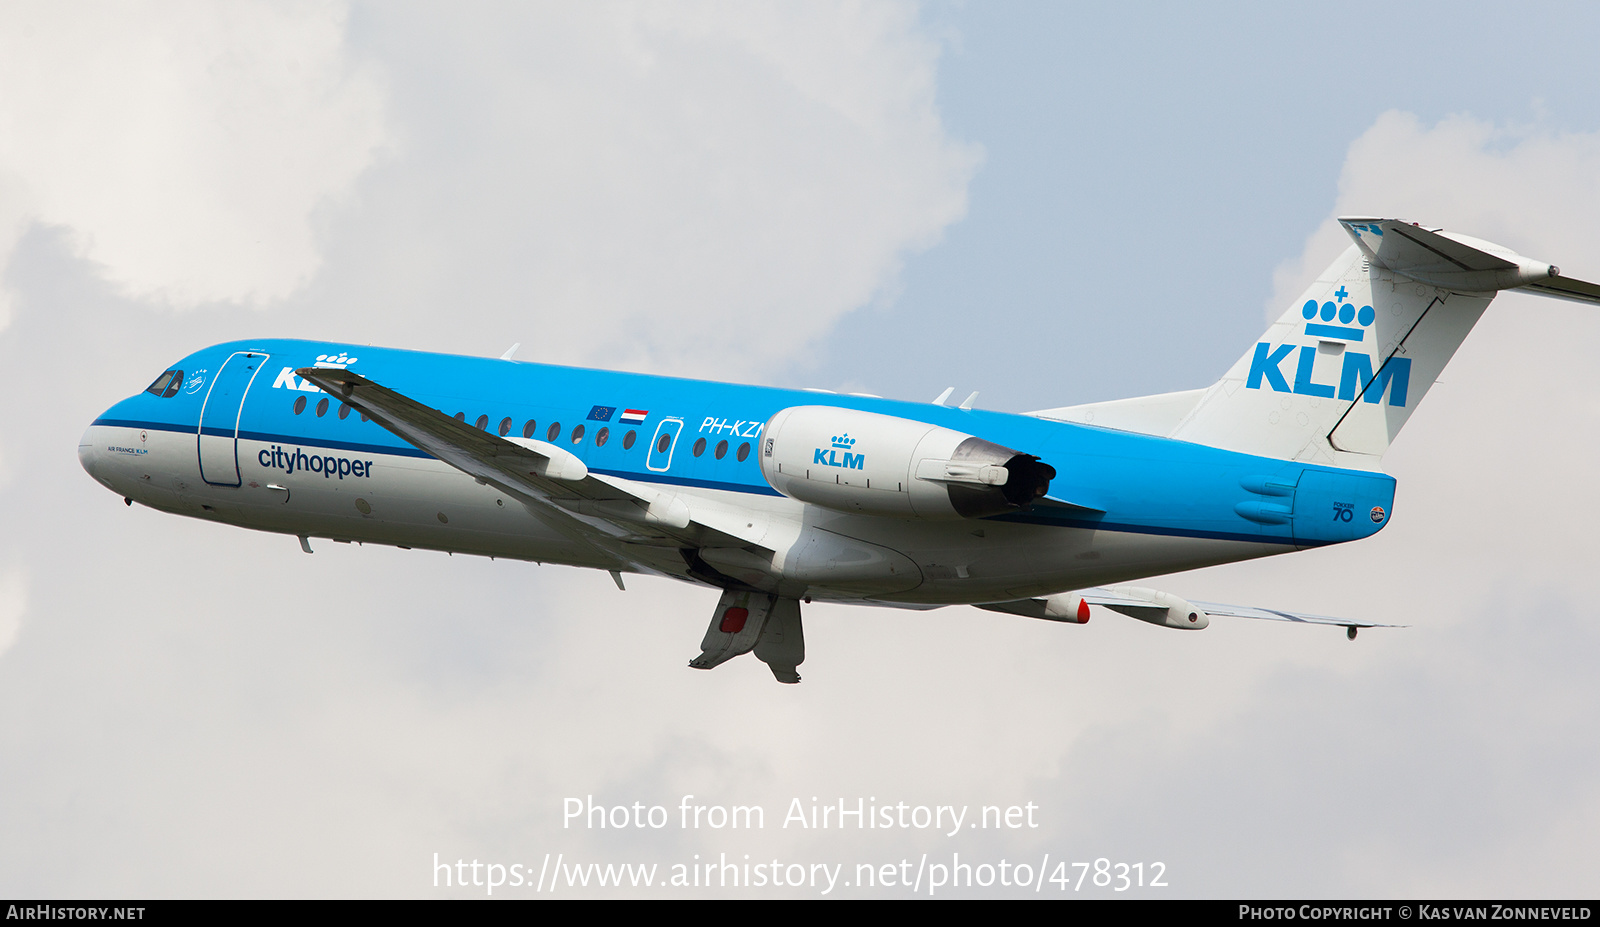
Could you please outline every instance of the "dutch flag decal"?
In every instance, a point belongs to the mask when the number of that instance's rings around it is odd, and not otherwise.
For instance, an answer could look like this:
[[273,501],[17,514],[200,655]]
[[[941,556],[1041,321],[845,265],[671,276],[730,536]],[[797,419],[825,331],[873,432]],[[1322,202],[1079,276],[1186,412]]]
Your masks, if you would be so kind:
[[621,414],[619,419],[621,423],[635,425],[640,424],[644,421],[648,414],[648,410],[626,409]]

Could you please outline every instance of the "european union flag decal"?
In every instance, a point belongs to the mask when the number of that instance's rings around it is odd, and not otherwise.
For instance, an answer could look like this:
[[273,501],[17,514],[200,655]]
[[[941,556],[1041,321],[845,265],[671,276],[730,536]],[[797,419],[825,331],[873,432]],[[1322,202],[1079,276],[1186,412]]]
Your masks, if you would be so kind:
[[593,406],[587,418],[592,421],[596,421],[609,422],[616,410],[615,407],[597,405]]

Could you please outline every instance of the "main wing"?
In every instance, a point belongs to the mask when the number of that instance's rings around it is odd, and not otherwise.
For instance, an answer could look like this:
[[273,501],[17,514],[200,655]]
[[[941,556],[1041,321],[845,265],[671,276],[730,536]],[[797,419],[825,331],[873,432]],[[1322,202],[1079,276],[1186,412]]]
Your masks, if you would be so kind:
[[651,544],[697,549],[705,546],[751,548],[751,542],[737,535],[732,525],[712,525],[694,517],[677,496],[589,471],[581,459],[554,444],[536,440],[496,436],[346,369],[303,368],[295,373],[341,399],[399,437],[453,467],[522,501],[529,510],[560,532],[616,552],[615,543]]
[[1187,600],[1175,595],[1146,587],[1126,586],[1092,588],[1041,598],[977,605],[982,609],[1070,623],[1086,623],[1089,619],[1088,605],[1098,605],[1151,624],[1179,629],[1198,630],[1208,626],[1210,616],[1220,616],[1279,621],[1303,624],[1343,627],[1352,640],[1359,628],[1402,626],[1274,609]]
[[1194,603],[1210,615],[1328,626],[1344,627],[1348,630],[1363,628],[1390,628],[1406,626],[1280,610],[1198,601]]

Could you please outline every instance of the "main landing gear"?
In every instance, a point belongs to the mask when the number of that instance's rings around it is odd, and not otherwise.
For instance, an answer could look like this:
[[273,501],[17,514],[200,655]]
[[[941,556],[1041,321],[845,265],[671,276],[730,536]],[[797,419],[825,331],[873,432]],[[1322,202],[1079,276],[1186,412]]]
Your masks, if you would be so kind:
[[751,590],[725,590],[721,596],[701,644],[702,653],[688,664],[694,669],[711,669],[735,657],[753,650],[757,658],[767,663],[777,681],[788,684],[798,683],[801,678],[795,669],[805,658],[800,606],[798,599],[766,594]]

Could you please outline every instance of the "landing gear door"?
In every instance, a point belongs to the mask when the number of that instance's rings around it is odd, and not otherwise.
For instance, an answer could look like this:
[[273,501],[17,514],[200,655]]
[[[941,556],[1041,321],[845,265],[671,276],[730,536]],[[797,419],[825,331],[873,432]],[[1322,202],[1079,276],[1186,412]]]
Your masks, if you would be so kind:
[[659,472],[663,472],[669,469],[676,440],[683,426],[682,420],[674,418],[667,418],[660,423],[651,444],[646,464],[648,470]]
[[237,459],[237,438],[242,407],[247,391],[270,355],[252,352],[238,352],[230,356],[216,375],[202,407],[197,433],[199,462],[202,479],[208,484],[223,486],[240,486],[241,480]]

